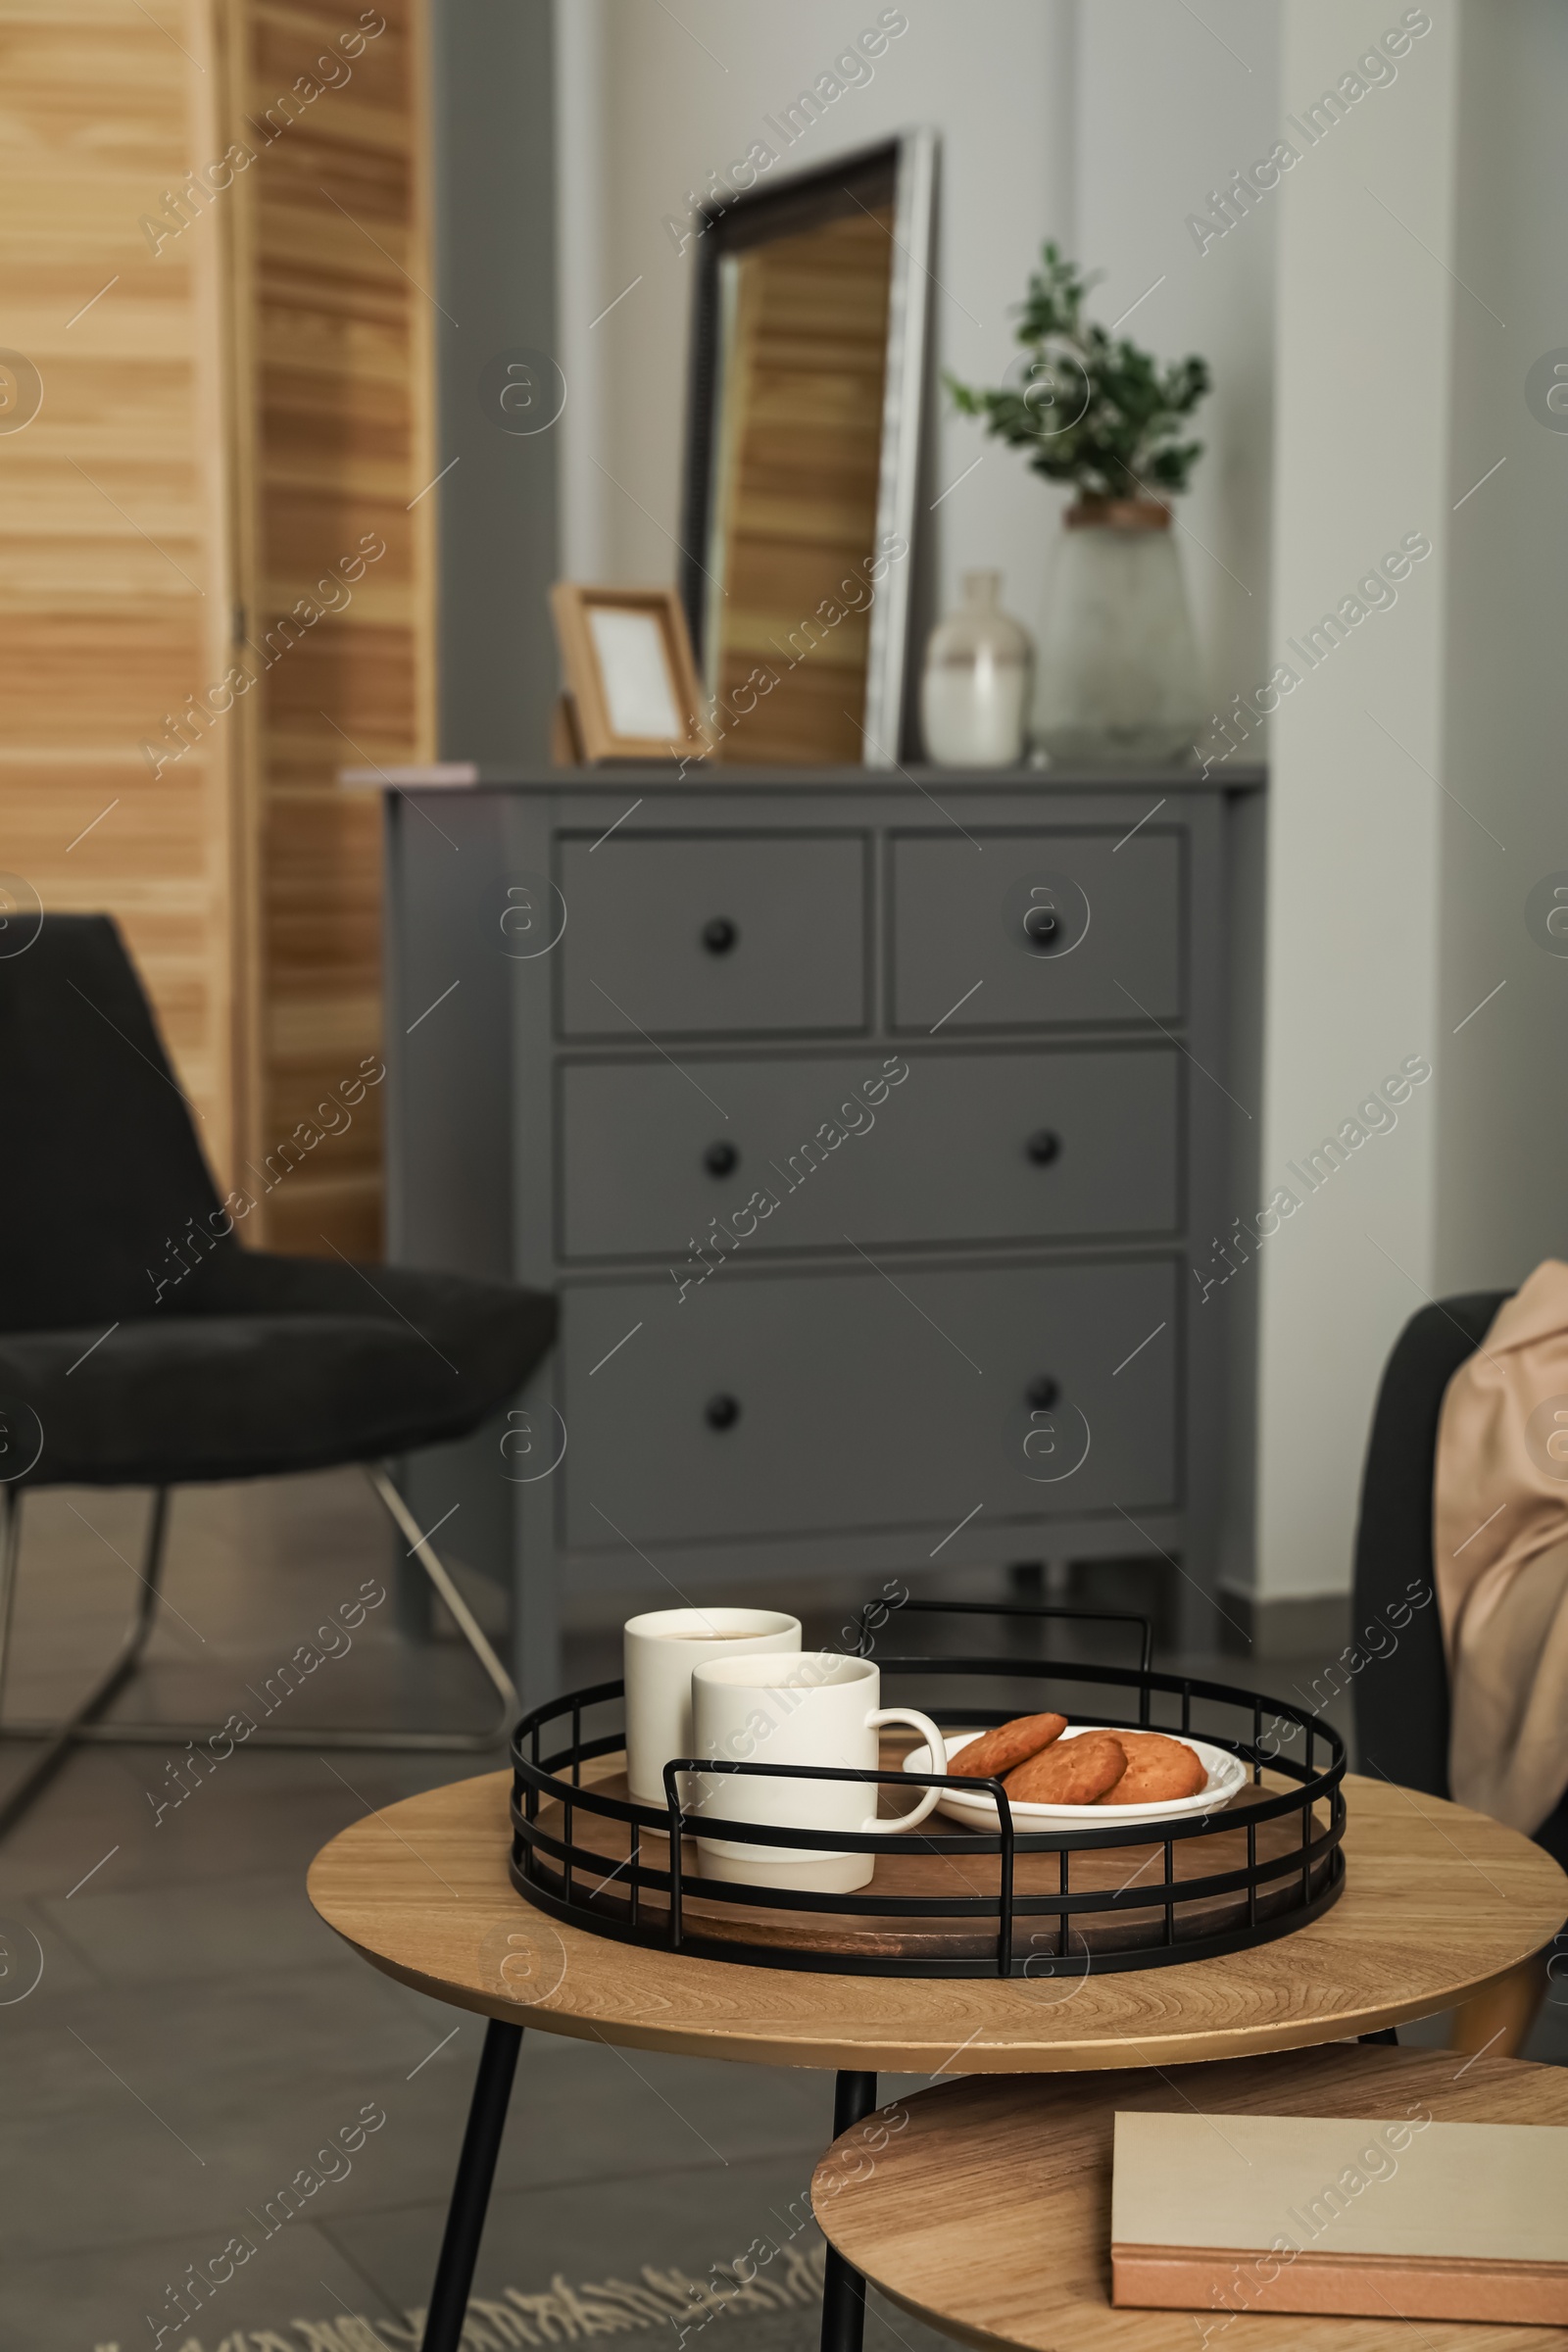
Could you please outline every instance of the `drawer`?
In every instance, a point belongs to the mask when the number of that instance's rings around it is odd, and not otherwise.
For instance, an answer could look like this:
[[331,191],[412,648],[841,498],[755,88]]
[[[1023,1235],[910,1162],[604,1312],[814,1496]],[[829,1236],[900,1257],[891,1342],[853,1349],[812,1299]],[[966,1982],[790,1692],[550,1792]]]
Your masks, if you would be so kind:
[[903,834],[892,844],[892,996],[896,1027],[921,1033],[1068,1022],[1179,1018],[1182,1010],[1183,878],[1181,834],[1148,827],[1129,839],[1110,831],[1066,830],[981,834],[980,849],[952,835]]
[[696,1085],[664,1059],[563,1064],[560,1073],[562,1252],[567,1258],[662,1256],[682,1278],[702,1279],[696,1244],[715,1253],[845,1248],[847,1234],[860,1245],[1026,1241],[1177,1230],[1180,1061],[1174,1047],[1155,1047],[884,1055],[874,1047],[853,1054],[760,1059],[691,1057],[684,1066]]
[[633,1027],[662,1035],[858,1030],[866,1026],[866,846],[860,835],[774,836],[710,834],[658,837],[620,834],[598,844],[567,840],[560,852],[560,880],[568,915],[561,958],[561,1027],[565,1036],[627,1036]]
[[[1168,1259],[917,1272],[901,1265],[896,1286],[870,1267],[809,1276],[733,1273],[676,1302],[669,1283],[567,1287],[563,1298],[563,1404],[569,1435],[560,1502],[572,1548],[607,1549],[626,1536],[638,1544],[906,1528],[945,1533],[982,1504],[990,1519],[1028,1520],[1170,1505],[1176,1498],[1176,1265]],[[1060,1392],[1051,1406],[1031,1403],[1030,1385],[1049,1378]]]

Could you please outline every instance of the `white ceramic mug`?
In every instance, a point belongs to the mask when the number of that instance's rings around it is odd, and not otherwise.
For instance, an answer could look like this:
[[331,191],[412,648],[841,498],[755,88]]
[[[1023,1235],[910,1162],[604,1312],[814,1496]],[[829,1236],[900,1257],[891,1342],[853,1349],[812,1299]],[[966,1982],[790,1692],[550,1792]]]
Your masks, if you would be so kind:
[[[814,1650],[791,1657],[710,1658],[692,1671],[694,1755],[730,1762],[875,1770],[880,1762],[878,1728],[892,1722],[918,1729],[931,1754],[945,1754],[942,1736],[926,1716],[912,1709],[880,1707],[880,1669],[871,1659]],[[727,1820],[800,1829],[897,1836],[926,1820],[942,1792],[930,1788],[912,1810],[895,1819],[876,1819],[877,1786],[848,1781],[810,1781],[743,1774],[686,1775],[686,1800],[704,1876],[737,1883],[811,1891],[850,1892],[870,1883],[876,1858],[868,1852],[821,1852],[703,1838],[700,1824]]]
[[692,1721],[692,1674],[697,1663],[725,1656],[800,1652],[803,1632],[799,1619],[777,1611],[713,1605],[643,1613],[627,1621],[622,1632],[628,1792],[635,1801],[664,1805],[663,1768],[672,1758],[696,1754]]

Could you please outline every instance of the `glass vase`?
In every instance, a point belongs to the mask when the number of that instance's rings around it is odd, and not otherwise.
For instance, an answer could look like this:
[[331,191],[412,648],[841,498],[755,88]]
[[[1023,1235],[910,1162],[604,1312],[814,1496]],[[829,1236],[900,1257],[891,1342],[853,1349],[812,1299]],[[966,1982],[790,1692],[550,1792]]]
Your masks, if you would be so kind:
[[1034,724],[1035,742],[1054,760],[1072,762],[1166,761],[1187,756],[1202,728],[1205,706],[1201,670],[1168,509],[1157,501],[1082,498],[1069,510],[1052,589],[1041,657]]

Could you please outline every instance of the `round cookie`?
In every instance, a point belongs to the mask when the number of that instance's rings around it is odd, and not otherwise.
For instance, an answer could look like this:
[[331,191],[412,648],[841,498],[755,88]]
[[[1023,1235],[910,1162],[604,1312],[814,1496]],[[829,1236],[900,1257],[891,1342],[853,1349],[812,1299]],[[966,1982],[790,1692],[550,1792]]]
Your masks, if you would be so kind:
[[1115,1735],[1092,1730],[1067,1740],[1059,1740],[1033,1756],[1004,1777],[1004,1786],[1009,1798],[1021,1802],[1077,1805],[1094,1804],[1119,1784],[1126,1770],[1126,1752]]
[[993,1778],[1005,1774],[1057,1740],[1068,1720],[1059,1713],[1047,1712],[1012,1720],[973,1740],[949,1760],[946,1771],[956,1777]]
[[1173,1737],[1151,1733],[1122,1733],[1117,1735],[1127,1754],[1126,1774],[1098,1801],[1110,1806],[1171,1801],[1200,1793],[1206,1784],[1207,1772],[1201,1760],[1192,1748]]

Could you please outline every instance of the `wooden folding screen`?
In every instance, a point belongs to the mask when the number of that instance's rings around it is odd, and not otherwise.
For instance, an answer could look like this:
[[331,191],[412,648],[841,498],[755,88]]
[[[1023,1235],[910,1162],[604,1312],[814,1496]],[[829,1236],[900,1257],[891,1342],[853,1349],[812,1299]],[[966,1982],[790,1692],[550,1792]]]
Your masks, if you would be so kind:
[[145,977],[219,1179],[254,1201],[245,1237],[276,1247],[373,1254],[380,1243],[377,808],[335,792],[339,761],[424,759],[433,751],[433,498],[421,0],[0,0],[0,869],[19,907],[106,908],[118,917]]

